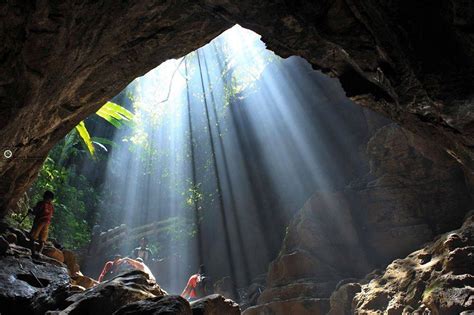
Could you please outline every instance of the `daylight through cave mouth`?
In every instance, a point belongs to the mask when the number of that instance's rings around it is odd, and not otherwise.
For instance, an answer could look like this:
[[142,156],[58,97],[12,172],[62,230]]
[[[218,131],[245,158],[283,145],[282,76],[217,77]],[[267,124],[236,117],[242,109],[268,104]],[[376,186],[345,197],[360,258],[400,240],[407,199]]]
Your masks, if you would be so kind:
[[[228,276],[235,280],[234,288],[248,285],[252,279],[265,272],[270,261],[277,255],[289,220],[314,192],[342,187],[355,175],[365,173],[363,156],[355,154],[367,135],[367,117],[376,115],[354,104],[347,98],[338,81],[313,70],[306,61],[298,57],[283,59],[266,49],[258,34],[236,25],[203,47],[177,60],[169,60],[131,83],[105,106],[79,126],[54,148],[47,163],[51,167],[71,168],[82,175],[72,184],[81,187],[91,183],[94,199],[86,201],[83,217],[85,226],[95,226],[93,233],[117,227],[95,250],[103,261],[117,253],[127,256],[142,237],[147,237],[157,262],[150,268],[157,273],[157,281],[170,292],[178,293],[187,278],[199,265],[204,264],[212,277],[216,279]],[[57,237],[76,244],[82,241],[72,234],[57,232]],[[97,267],[92,267],[92,274],[97,273]]]

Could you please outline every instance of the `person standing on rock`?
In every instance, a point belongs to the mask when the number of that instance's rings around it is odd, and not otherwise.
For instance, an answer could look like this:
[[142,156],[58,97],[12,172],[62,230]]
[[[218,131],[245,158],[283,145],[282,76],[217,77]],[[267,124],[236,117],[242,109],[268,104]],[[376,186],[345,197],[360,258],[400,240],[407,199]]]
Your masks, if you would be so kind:
[[54,208],[53,204],[54,196],[53,192],[49,191],[45,191],[43,195],[43,200],[38,202],[34,208],[30,212],[35,216],[31,230],[30,234],[31,242],[31,248],[33,256],[37,255],[35,245],[35,241],[38,241],[40,246],[39,245],[38,253],[42,252],[44,245],[48,237],[49,226],[54,212]]
[[132,255],[135,259],[140,258],[142,259],[145,264],[149,264],[151,260],[152,253],[150,249],[148,247],[148,240],[146,237],[142,237],[139,244],[140,246],[134,249]]
[[181,294],[181,296],[189,301],[193,301],[197,299],[201,298],[207,295],[207,290],[206,286],[208,278],[205,275],[205,270],[204,265],[200,265],[198,273],[193,275],[189,278],[188,282],[185,288]]

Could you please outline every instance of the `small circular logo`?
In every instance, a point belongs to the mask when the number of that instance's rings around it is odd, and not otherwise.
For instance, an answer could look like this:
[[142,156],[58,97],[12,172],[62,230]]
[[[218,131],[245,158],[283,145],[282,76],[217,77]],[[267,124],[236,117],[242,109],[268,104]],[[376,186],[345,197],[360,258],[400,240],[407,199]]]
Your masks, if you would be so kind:
[[3,153],[4,157],[8,159],[9,159],[11,158],[13,154],[11,150],[5,150]]

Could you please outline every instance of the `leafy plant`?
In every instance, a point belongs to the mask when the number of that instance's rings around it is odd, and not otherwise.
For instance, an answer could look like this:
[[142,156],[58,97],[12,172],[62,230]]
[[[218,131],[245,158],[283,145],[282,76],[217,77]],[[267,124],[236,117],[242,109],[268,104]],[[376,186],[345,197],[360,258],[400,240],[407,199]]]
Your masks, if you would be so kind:
[[[133,113],[132,113],[125,108],[115,103],[109,101],[100,108],[95,114],[100,117],[117,128],[121,128],[123,124],[131,121],[134,117]],[[89,133],[84,121],[81,121],[75,128],[83,142],[88,151],[91,157],[95,157],[95,149],[94,144],[104,149],[105,149],[104,144],[110,144],[110,140],[102,138],[92,138]]]
[[101,196],[90,182],[82,175],[77,173],[74,158],[78,153],[77,145],[80,141],[77,133],[73,131],[54,147],[45,161],[34,184],[20,201],[18,205],[18,210],[9,213],[7,221],[14,226],[29,230],[32,223],[32,216],[27,216],[28,209],[34,207],[37,202],[41,200],[45,190],[52,190],[55,194],[54,206],[55,210],[50,228],[49,238],[55,239],[64,246],[71,249],[77,249],[87,244],[90,238],[90,230],[95,221],[96,211]]

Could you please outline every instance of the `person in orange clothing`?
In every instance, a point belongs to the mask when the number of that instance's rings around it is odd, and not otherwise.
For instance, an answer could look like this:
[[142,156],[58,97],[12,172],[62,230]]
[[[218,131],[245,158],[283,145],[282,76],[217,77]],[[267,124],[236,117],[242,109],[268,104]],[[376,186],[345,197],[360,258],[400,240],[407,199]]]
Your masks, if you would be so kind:
[[45,191],[43,195],[43,200],[37,203],[35,207],[30,211],[35,217],[33,223],[30,233],[32,254],[35,256],[36,255],[35,241],[38,241],[40,246],[39,245],[38,253],[42,252],[44,245],[48,237],[49,226],[54,212],[53,199],[54,201],[54,194],[50,191]]
[[185,288],[181,294],[182,297],[188,299],[186,300],[192,301],[204,297],[206,294],[206,279],[205,274],[204,265],[200,265],[198,273],[191,276],[189,279]]

